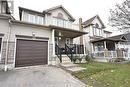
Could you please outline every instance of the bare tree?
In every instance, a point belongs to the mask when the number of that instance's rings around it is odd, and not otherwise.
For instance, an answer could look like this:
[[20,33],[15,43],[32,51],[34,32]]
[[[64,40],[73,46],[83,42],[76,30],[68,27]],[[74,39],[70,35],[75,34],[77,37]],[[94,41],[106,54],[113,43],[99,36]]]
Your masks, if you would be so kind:
[[130,0],[126,0],[121,4],[117,4],[115,9],[110,9],[109,26],[110,25],[113,27],[117,27],[119,30],[124,31],[128,31],[126,32],[130,31]]

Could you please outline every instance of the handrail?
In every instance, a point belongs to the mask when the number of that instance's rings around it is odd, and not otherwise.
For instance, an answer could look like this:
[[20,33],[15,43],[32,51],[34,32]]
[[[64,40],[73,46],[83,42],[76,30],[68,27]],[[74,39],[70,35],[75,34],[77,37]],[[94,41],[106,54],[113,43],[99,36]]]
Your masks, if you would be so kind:
[[73,54],[84,54],[84,45],[76,44],[67,44],[67,45],[72,51],[73,49],[72,53],[73,51]]
[[73,53],[71,48],[69,48],[69,45],[68,47],[66,43],[65,45],[65,51],[68,57],[69,57],[72,63],[73,59]]
[[76,54],[77,50],[76,52],[76,44],[66,44],[70,49],[71,51],[72,49],[73,54]]
[[55,52],[57,56],[60,60],[61,64],[62,62],[62,51],[60,47],[56,44],[55,45]]

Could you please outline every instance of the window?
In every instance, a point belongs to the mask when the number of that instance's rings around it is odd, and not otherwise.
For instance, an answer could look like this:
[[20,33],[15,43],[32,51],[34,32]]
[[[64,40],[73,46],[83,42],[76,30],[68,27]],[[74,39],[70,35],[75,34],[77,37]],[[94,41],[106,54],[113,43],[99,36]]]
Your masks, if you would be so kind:
[[63,14],[62,13],[58,13],[57,17],[63,19]]
[[96,43],[95,46],[95,51],[103,51],[104,49],[103,44],[101,43]]
[[36,24],[44,24],[44,17],[36,15],[30,14],[26,12],[23,11],[22,18],[22,20],[28,22]]
[[64,21],[60,19],[57,19],[57,26],[63,27],[64,25]]
[[70,44],[70,38],[66,38],[66,44]]
[[93,35],[97,35],[97,32],[95,27],[93,27]]
[[22,21],[27,21],[28,23],[29,18],[29,14],[28,13],[23,11],[22,14]]
[[2,39],[0,39],[0,62],[1,60],[1,52],[2,54],[1,49],[2,43]]
[[61,27],[67,28],[71,28],[72,27],[72,23],[69,21],[61,19],[56,18],[52,18],[52,20],[50,24]]
[[6,13],[7,7],[7,2],[6,1],[2,1],[1,9],[1,13]]
[[43,17],[38,16],[37,21],[38,19],[37,24],[44,24],[44,20]]
[[29,22],[34,23],[35,23],[35,16],[31,14],[29,14]]
[[98,28],[99,28],[99,26],[96,22],[95,27]]
[[93,30],[93,35],[98,36],[103,36],[103,32],[102,29],[101,29],[94,27],[93,26],[92,32]]

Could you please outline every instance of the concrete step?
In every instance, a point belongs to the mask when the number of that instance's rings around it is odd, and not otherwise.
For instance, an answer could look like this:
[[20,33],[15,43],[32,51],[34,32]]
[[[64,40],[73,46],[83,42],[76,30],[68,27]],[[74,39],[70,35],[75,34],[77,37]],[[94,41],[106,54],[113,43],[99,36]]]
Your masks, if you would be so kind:
[[62,60],[70,60],[70,58],[68,57],[62,57]]
[[70,63],[66,64],[68,63],[64,64],[63,63],[60,65],[66,68],[74,67],[78,66],[78,65],[71,63]]
[[72,72],[76,72],[81,71],[86,69],[87,68],[77,67],[70,67],[66,69]]
[[71,62],[70,58],[66,55],[62,55],[62,63],[71,63]]
[[71,62],[70,58],[66,55],[62,55],[62,63],[60,64],[61,68],[65,69],[67,71],[71,72],[75,72],[83,70],[87,69],[85,68],[80,67],[78,64],[73,64],[73,62]]
[[71,60],[62,60],[62,63],[72,63]]
[[87,69],[85,68],[80,67],[78,64],[73,64],[72,62],[67,62],[69,63],[61,63],[60,66],[67,71],[72,72],[78,72],[79,71]]
[[70,59],[66,58],[62,58],[63,61],[70,61]]

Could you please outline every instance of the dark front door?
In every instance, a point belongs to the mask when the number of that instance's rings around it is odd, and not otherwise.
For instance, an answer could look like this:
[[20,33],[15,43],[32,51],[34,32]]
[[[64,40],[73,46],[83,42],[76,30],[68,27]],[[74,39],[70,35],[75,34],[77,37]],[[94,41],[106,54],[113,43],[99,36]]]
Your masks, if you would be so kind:
[[48,52],[48,42],[46,41],[40,41],[26,40],[19,40],[21,39],[17,40],[16,53],[16,59],[15,66],[18,67],[27,66],[42,65],[47,64]]

